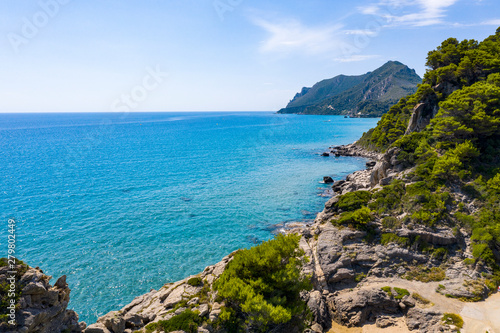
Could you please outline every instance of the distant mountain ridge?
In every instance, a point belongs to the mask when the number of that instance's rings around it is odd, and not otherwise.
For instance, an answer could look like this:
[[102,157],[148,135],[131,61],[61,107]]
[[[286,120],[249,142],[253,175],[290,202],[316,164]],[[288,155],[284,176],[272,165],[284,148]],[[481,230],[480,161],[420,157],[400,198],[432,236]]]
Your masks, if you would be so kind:
[[414,70],[397,61],[390,61],[377,69],[362,75],[354,76],[340,75],[333,78],[320,81],[310,88],[305,87],[298,93],[294,97],[285,108],[281,109],[278,113],[315,114],[322,115],[378,116],[387,112],[391,106],[399,101],[404,96],[415,93],[417,86],[423,81]]

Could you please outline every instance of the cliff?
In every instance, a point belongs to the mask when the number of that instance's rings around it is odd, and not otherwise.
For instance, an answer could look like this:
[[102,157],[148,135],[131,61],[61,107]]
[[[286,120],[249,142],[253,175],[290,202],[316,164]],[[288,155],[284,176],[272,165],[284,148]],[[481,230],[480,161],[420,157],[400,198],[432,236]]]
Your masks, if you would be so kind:
[[390,106],[394,104],[401,98],[416,91],[417,84],[421,83],[421,78],[412,70],[400,62],[390,61],[377,69],[363,75],[353,76],[340,75],[336,77],[318,82],[311,88],[304,87],[288,104],[285,108],[281,109],[278,113],[318,114],[334,115],[371,116],[380,116],[388,111]]
[[[1,298],[2,304],[0,318],[0,332],[37,333],[50,333],[59,332],[72,333],[80,332],[86,327],[86,323],[79,323],[77,314],[71,310],[67,310],[70,297],[70,290],[66,281],[66,276],[61,277],[51,286],[49,282],[51,277],[44,274],[42,270],[30,267],[19,261],[12,268],[4,257],[0,262],[0,274]],[[11,308],[11,299],[15,301],[15,312]],[[15,294],[15,298],[10,297],[10,290]],[[14,325],[9,321],[15,321]]]

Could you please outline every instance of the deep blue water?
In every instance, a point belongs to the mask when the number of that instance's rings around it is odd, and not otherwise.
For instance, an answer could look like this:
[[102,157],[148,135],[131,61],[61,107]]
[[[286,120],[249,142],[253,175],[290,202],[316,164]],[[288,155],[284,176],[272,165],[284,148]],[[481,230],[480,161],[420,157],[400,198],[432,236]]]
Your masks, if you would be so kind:
[[319,183],[326,174],[338,179],[364,167],[365,160],[359,158],[318,156],[329,146],[353,142],[364,132],[376,124],[377,119],[348,119],[338,116],[313,116],[279,115],[267,113],[196,113],[0,114],[0,147],[2,154],[2,171],[0,180],[2,225],[0,256],[6,256],[7,220],[13,217],[17,222],[17,256],[32,266],[40,266],[44,272],[57,278],[66,273],[71,290],[70,307],[78,312],[81,320],[91,323],[99,316],[113,310],[117,310],[139,295],[202,270],[236,249],[249,247],[271,237],[276,223],[313,219],[328,198],[319,196],[327,186]]

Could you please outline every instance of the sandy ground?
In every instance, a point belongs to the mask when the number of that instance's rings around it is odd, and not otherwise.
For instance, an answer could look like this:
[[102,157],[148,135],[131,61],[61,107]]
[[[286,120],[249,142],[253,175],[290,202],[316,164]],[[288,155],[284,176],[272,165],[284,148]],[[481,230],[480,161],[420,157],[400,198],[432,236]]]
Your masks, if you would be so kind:
[[[385,286],[398,287],[408,289],[411,293],[416,292],[434,303],[433,307],[442,312],[455,313],[460,314],[464,320],[464,326],[461,330],[462,333],[500,333],[500,293],[496,293],[483,302],[469,303],[465,303],[455,299],[448,298],[440,294],[435,291],[439,283],[424,283],[416,281],[410,281],[397,278],[392,279],[374,280],[363,283],[362,287],[381,287]],[[410,332],[405,325],[403,317],[398,322],[397,326],[381,329],[374,324],[366,325],[360,328],[347,328],[334,323],[329,333],[376,333],[380,332],[389,333],[405,333]]]
[[482,333],[486,332],[491,333],[500,333],[500,293],[496,293],[488,298],[486,301],[474,303],[468,303],[464,305],[460,313],[464,320],[465,324],[463,332],[470,333],[475,333],[477,332]]
[[400,319],[395,326],[390,327],[382,329],[383,328],[379,328],[374,324],[365,325],[360,328],[348,328],[340,325],[336,323],[333,323],[332,328],[328,333],[413,333],[409,331],[405,323],[404,324],[404,319]]

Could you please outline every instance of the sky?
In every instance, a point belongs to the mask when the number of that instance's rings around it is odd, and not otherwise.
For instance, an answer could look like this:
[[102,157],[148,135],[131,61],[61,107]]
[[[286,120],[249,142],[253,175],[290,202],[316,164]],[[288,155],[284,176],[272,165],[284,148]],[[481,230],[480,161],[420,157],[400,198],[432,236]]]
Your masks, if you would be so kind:
[[390,60],[397,60],[416,70],[421,77],[426,71],[425,56],[447,38],[483,40],[500,26],[500,2],[496,0],[369,0],[354,1],[320,0],[299,1],[291,0],[84,0],[1,0],[0,5],[0,112],[217,111],[276,111],[285,106],[301,88],[340,74],[357,75],[372,71]]

